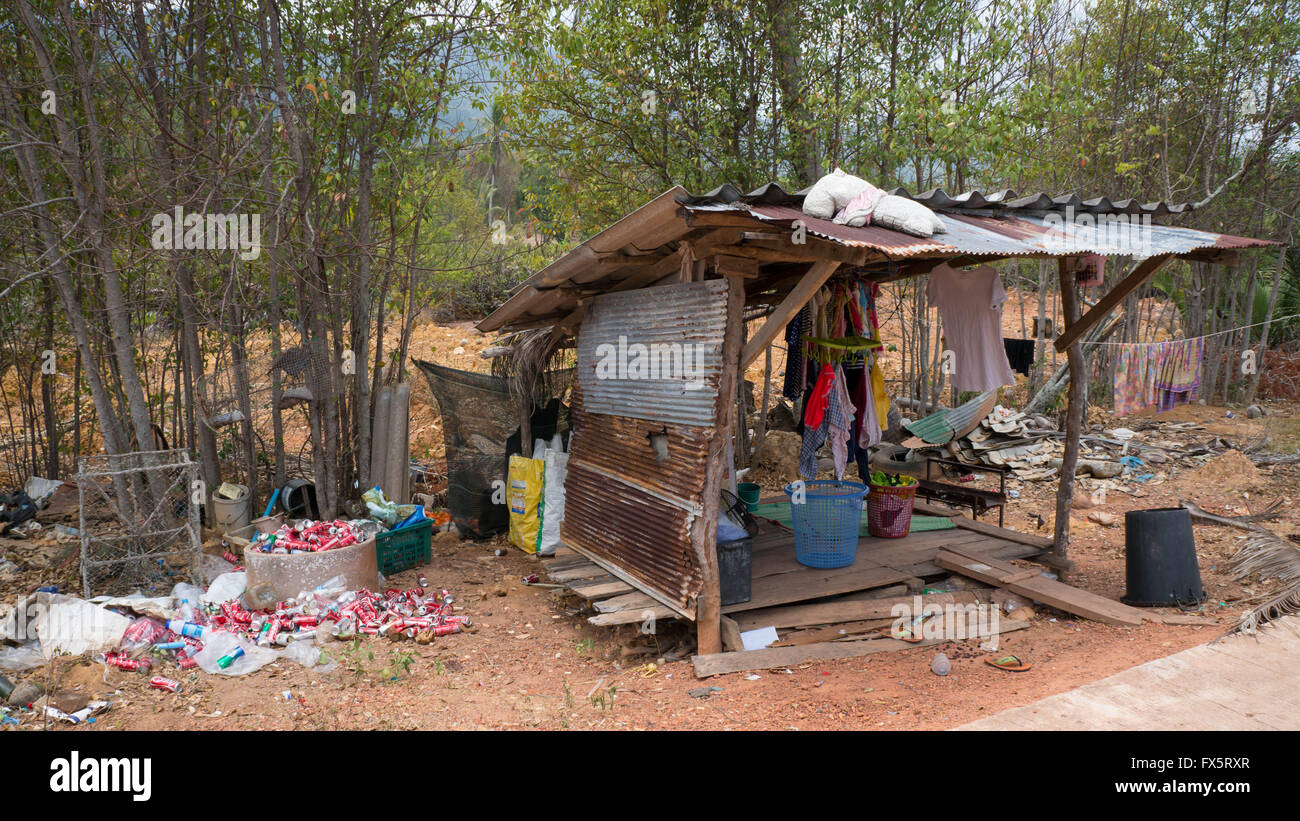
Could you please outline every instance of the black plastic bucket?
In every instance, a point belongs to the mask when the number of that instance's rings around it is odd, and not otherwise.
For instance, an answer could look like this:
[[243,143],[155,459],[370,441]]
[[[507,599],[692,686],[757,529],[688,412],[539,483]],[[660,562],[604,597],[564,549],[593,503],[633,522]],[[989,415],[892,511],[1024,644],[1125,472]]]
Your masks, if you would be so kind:
[[1126,592],[1122,600],[1125,604],[1137,606],[1199,605],[1206,597],[1202,586],[1189,511],[1180,507],[1128,511],[1125,516],[1126,538]]
[[282,490],[279,497],[279,504],[283,512],[290,518],[309,518],[317,521],[320,517],[315,488],[313,484],[303,479],[294,478],[288,481]]
[[748,602],[751,597],[753,539],[747,537],[727,542],[721,542],[717,544],[720,592],[722,606]]

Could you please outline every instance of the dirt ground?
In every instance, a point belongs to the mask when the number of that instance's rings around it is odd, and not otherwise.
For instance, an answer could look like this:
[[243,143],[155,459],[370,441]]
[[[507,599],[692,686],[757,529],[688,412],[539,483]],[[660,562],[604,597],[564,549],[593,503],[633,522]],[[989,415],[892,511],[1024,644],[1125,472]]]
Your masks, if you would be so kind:
[[[161,669],[184,683],[179,695],[149,689],[146,676],[110,671],[85,660],[69,669],[31,671],[33,680],[112,699],[113,706],[94,723],[69,729],[80,733],[111,729],[942,729],[1041,698],[1213,639],[1223,627],[1146,624],[1139,628],[1115,628],[1042,608],[1030,628],[1002,636],[1002,649],[1032,661],[1034,669],[1018,675],[984,666],[972,641],[697,680],[689,661],[658,662],[686,629],[670,621],[658,636],[640,636],[635,626],[597,629],[573,613],[574,601],[549,588],[523,585],[522,577],[540,570],[538,559],[498,542],[437,541],[431,565],[396,576],[393,586],[410,587],[422,571],[434,586],[449,588],[476,623],[475,631],[436,639],[430,646],[378,638],[326,646],[338,669],[321,674],[284,660],[240,679]],[[1115,513],[1192,499],[1207,509],[1230,515],[1259,509],[1266,499],[1295,500],[1300,472],[1293,465],[1260,469],[1239,488],[1224,481],[1224,472],[1245,473],[1240,455],[1228,451],[1186,475],[1143,489],[1140,497],[1111,494],[1104,509]],[[1080,511],[1074,518],[1071,557],[1079,567],[1070,582],[1111,598],[1121,596],[1124,587],[1123,528],[1094,525]],[[1231,529],[1196,526],[1202,575],[1209,598],[1203,612],[1221,625],[1231,624],[1247,600],[1268,591],[1269,585],[1232,582],[1223,565],[1239,539]],[[1050,513],[1053,482],[1025,483],[1007,524],[1031,531],[1030,512]],[[1227,411],[1217,408],[1184,408],[1173,413],[1210,423]],[[929,672],[930,660],[941,650],[953,661],[947,678]],[[1282,533],[1300,531],[1300,520],[1291,512],[1269,526]],[[625,648],[652,647],[650,654],[625,656]]]
[[[1002,636],[1001,648],[1033,662],[1033,670],[1017,674],[986,667],[973,643],[959,643],[698,680],[688,660],[660,660],[689,630],[676,622],[660,623],[658,636],[639,636],[636,626],[597,628],[576,613],[576,601],[551,588],[522,584],[523,576],[542,572],[538,559],[498,541],[480,543],[437,540],[430,564],[390,579],[392,586],[410,587],[421,571],[435,587],[449,589],[476,624],[473,631],[435,639],[429,646],[378,638],[328,644],[325,651],[338,665],[330,672],[310,671],[286,659],[241,679],[156,668],[182,682],[183,692],[172,694],[148,688],[147,678],[77,658],[15,678],[113,701],[93,724],[57,727],[76,732],[131,729],[940,729],[988,716],[1214,639],[1247,607],[1275,588],[1265,580],[1233,581],[1225,566],[1241,535],[1231,529],[1197,524],[1196,537],[1207,601],[1202,611],[1216,626],[1146,624],[1139,628],[1113,628],[1042,607],[1029,628]],[[1286,513],[1268,526],[1282,534],[1300,533],[1300,465],[1257,468],[1237,450],[1268,435],[1270,451],[1295,452],[1300,441],[1299,407],[1278,404],[1262,419],[1248,420],[1241,408],[1189,405],[1159,416],[1162,422],[1198,422],[1201,440],[1220,437],[1233,447],[1108,496],[1100,508],[1119,517],[1128,509],[1172,506],[1187,499],[1224,516],[1254,512],[1280,497]],[[1124,528],[1095,524],[1080,509],[1073,513],[1070,558],[1078,565],[1069,583],[1117,599],[1124,590]],[[487,370],[476,352],[492,341],[467,325],[417,327],[411,354],[467,369]],[[75,558],[51,546],[42,560],[0,577],[0,601],[10,601],[44,583],[77,590]],[[1046,535],[1051,533],[1056,481],[1008,481],[1019,494],[1006,513],[1009,528]],[[414,458],[441,458],[441,424],[424,380],[415,376],[411,427]],[[1096,410],[1089,420],[1094,429],[1137,425],[1142,415],[1113,419]],[[930,660],[941,650],[953,661],[950,676],[930,673]],[[765,477],[765,491],[779,491],[779,477]],[[8,542],[0,547],[13,557],[24,550]]]

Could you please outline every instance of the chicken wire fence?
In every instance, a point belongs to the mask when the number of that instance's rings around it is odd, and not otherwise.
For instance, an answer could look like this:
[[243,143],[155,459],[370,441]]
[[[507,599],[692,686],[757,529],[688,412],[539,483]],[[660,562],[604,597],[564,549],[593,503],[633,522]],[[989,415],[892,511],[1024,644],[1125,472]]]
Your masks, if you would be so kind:
[[81,458],[76,479],[79,491],[80,511],[81,568],[84,596],[111,595],[116,596],[139,592],[149,595],[166,595],[178,581],[198,582],[201,557],[200,509],[191,496],[199,486],[198,468],[183,449],[119,454],[101,454]]

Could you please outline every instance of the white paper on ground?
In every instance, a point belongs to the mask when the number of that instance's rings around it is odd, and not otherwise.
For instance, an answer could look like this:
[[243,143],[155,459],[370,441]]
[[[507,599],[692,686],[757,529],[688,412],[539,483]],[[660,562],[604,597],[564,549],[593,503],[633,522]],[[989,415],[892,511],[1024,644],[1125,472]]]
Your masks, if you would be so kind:
[[778,641],[778,635],[774,625],[754,630],[742,632],[740,636],[744,650],[748,651],[762,649]]

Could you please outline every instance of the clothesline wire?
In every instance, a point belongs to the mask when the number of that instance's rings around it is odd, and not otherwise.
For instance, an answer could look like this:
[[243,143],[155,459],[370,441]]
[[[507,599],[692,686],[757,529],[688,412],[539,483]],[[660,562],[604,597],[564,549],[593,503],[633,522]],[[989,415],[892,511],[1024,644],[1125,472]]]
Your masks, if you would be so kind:
[[1267,324],[1274,324],[1290,319],[1300,317],[1299,313],[1271,319],[1267,322],[1260,322],[1203,335],[1159,342],[1140,342],[1136,343],[1124,342],[1098,342],[1084,343],[1090,347],[1097,346],[1131,346],[1176,343],[1199,339],[1205,339],[1220,335],[1233,333]]

